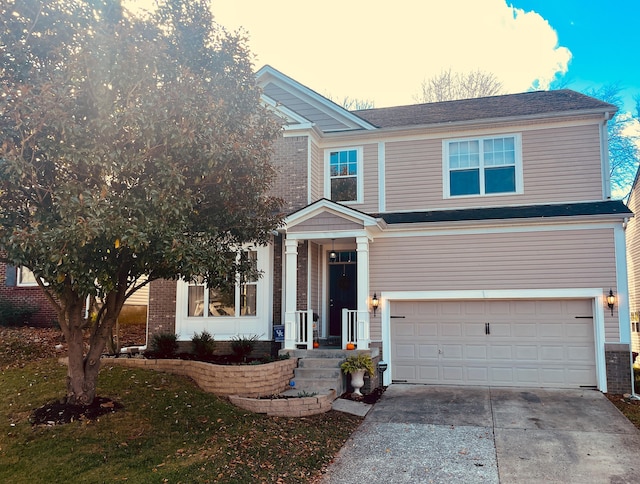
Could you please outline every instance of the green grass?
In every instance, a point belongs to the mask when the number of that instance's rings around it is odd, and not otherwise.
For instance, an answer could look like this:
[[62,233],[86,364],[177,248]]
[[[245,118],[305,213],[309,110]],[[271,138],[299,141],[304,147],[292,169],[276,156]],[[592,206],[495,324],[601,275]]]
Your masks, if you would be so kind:
[[25,483],[72,482],[76,483],[129,482],[141,483],[270,482],[303,482],[311,480],[333,457],[360,422],[360,418],[336,412],[301,419],[268,417],[250,413],[232,406],[225,400],[204,392],[186,378],[150,371],[103,365],[99,380],[98,396],[110,398],[124,405],[124,409],[92,421],[81,421],[59,426],[32,426],[28,419],[33,410],[45,403],[63,397],[66,369],[53,359],[45,359],[0,371],[0,482]]

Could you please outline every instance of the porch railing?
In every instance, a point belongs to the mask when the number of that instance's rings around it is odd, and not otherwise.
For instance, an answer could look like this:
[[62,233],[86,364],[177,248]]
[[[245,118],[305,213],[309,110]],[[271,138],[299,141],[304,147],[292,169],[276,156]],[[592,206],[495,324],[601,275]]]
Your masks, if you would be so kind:
[[295,342],[296,346],[301,345],[306,345],[307,349],[313,349],[313,310],[299,310],[295,312]]
[[360,312],[356,310],[342,309],[342,348],[346,348],[347,343],[355,343],[359,349],[368,349],[369,345],[369,336],[368,313],[364,312]]

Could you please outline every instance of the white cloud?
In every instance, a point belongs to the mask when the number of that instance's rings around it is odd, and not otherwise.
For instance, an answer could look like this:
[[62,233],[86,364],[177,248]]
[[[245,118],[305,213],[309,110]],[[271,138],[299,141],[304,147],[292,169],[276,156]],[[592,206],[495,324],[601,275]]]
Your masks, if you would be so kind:
[[216,20],[230,30],[242,27],[250,34],[250,49],[257,55],[256,67],[269,64],[320,93],[329,94],[338,100],[346,97],[374,100],[377,107],[411,103],[423,80],[450,68],[455,71],[481,70],[494,73],[508,92],[524,92],[537,82],[538,87],[545,89],[557,74],[566,72],[571,53],[567,48],[559,46],[556,32],[539,14],[511,8],[504,0],[442,0],[438,2],[418,0],[325,0],[321,2],[305,2],[298,0],[214,0],[213,10]]

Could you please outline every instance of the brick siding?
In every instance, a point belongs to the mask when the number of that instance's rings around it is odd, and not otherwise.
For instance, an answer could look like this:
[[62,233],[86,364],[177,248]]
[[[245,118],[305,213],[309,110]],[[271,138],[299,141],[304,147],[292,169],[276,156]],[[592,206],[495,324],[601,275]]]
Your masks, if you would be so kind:
[[621,344],[605,344],[605,350],[607,389],[608,393],[618,394],[631,393],[631,354],[629,345]]
[[[27,322],[28,325],[42,327],[50,327],[54,325],[58,318],[55,308],[46,297],[41,288],[37,286],[28,287],[10,286],[6,286],[6,273],[7,267],[4,263],[0,263],[0,298],[18,305],[32,305],[38,307],[38,311]],[[15,268],[10,269],[15,271]]]

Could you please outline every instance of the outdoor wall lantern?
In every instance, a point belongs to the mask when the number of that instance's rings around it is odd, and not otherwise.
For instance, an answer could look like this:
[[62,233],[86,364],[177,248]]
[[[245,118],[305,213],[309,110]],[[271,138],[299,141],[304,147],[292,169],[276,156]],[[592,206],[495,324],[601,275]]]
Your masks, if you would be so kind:
[[337,254],[335,251],[334,247],[334,243],[335,239],[332,239],[332,249],[329,255],[329,258],[330,262],[335,262],[337,259]]
[[373,310],[373,312],[374,318],[377,310],[379,306],[379,300],[376,293],[374,293],[371,302]]
[[615,302],[615,296],[611,288],[607,297],[606,296],[607,304],[608,306],[611,311],[611,315],[613,316],[613,310]]

